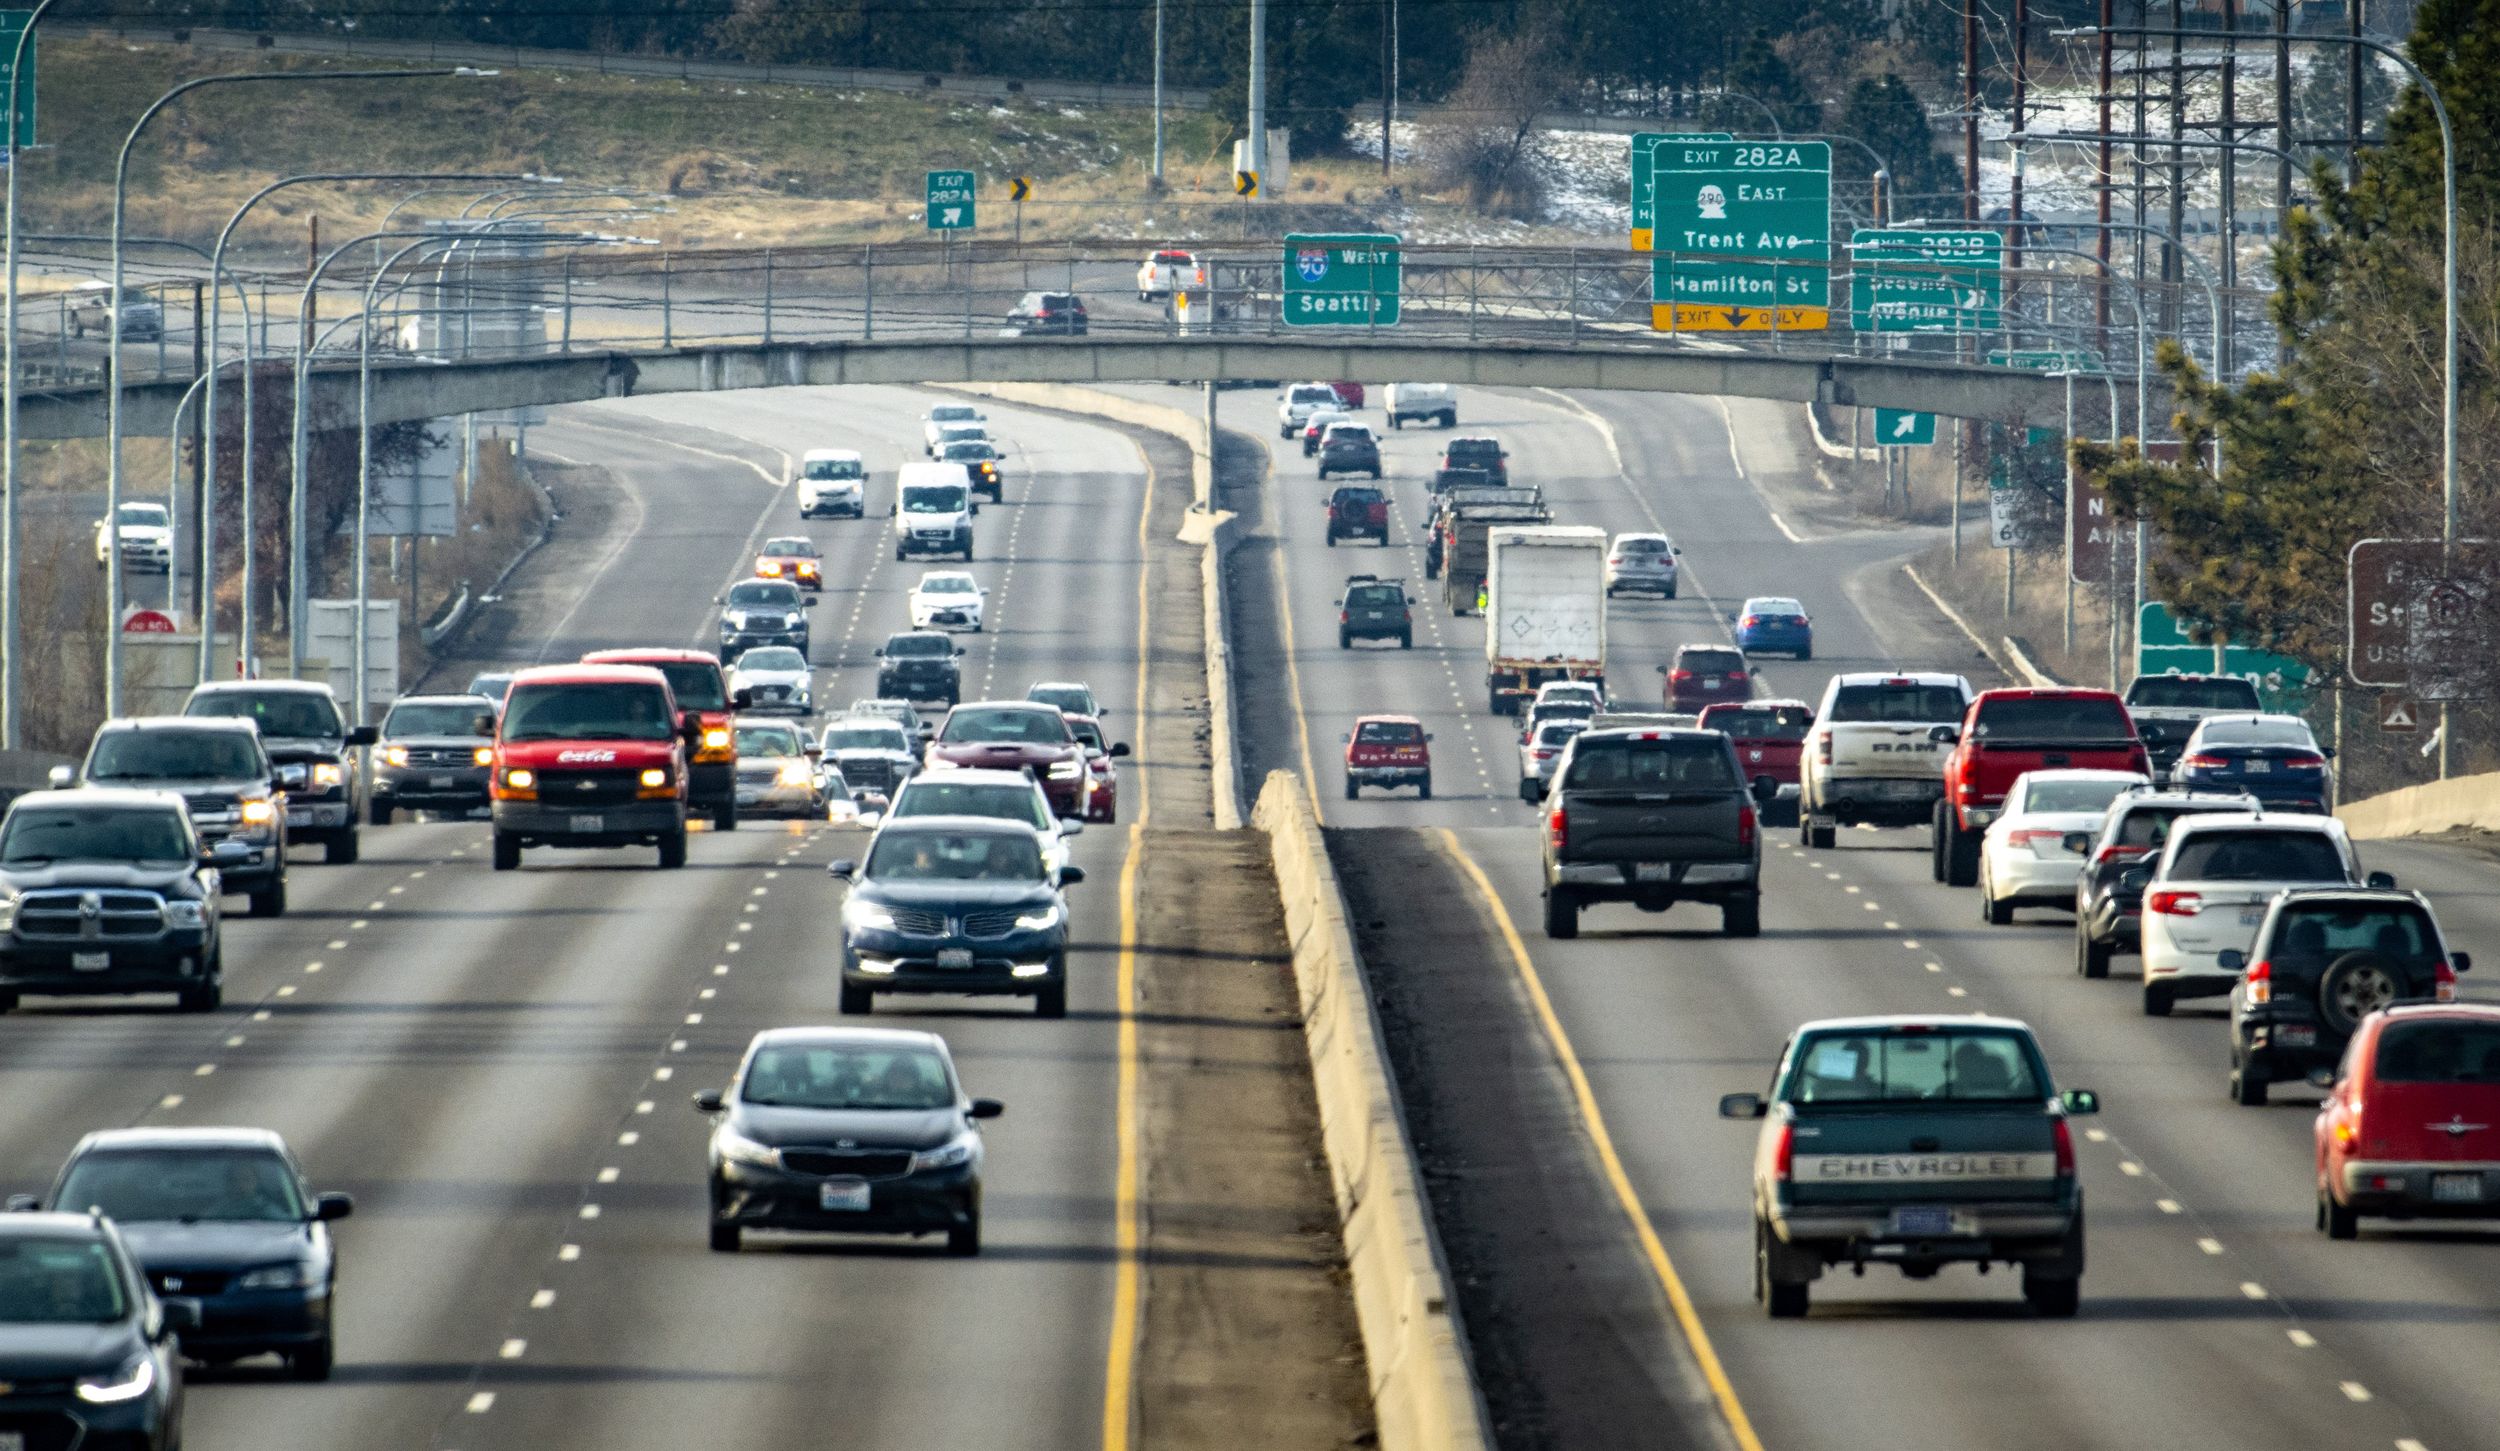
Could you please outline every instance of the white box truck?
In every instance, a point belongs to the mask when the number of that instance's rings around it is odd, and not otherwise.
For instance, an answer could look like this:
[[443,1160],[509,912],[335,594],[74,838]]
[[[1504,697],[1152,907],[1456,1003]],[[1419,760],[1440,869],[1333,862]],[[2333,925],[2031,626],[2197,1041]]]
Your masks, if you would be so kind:
[[1591,527],[1495,525],[1490,532],[1486,619],[1487,686],[1490,709],[1497,714],[1518,715],[1544,682],[1581,679],[1603,687],[1606,657],[1604,577],[1609,539],[1604,530]]

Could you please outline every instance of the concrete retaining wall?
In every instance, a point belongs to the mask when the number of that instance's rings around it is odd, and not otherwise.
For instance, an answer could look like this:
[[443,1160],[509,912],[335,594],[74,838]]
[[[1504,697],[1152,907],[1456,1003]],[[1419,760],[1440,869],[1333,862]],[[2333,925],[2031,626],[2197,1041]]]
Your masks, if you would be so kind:
[[1272,772],[1258,798],[1254,822],[1268,835],[1290,943],[1322,1128],[1366,1359],[1380,1446],[1386,1451],[1490,1451],[1494,1441],[1470,1366],[1443,1258],[1387,1065],[1372,999],[1351,933],[1343,896],[1310,800],[1297,776]]
[[2500,831],[2500,773],[2486,773],[2396,790],[2340,806],[2335,814],[2357,839],[2383,839],[2463,829]]

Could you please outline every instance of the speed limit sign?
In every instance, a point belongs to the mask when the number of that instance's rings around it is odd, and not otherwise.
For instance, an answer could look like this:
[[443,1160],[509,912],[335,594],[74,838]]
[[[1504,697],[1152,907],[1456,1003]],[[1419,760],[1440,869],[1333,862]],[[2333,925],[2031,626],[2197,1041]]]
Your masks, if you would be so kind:
[[2015,548],[2019,531],[2015,511],[2017,490],[2010,488],[1992,488],[1989,492],[1991,531],[1991,541],[1994,548]]

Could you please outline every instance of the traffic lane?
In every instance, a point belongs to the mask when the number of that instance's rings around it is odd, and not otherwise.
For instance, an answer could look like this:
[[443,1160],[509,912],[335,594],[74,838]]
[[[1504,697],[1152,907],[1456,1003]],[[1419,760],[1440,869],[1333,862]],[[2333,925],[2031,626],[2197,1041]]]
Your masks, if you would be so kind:
[[[1942,973],[1927,972],[1924,937],[1887,938],[1888,905],[1808,864],[1814,856],[1781,842],[1765,853],[1764,936],[1750,941],[1719,938],[1711,909],[1683,905],[1656,920],[1619,906],[1593,910],[1574,943],[1524,937],[1638,1191],[1766,1443],[1781,1446],[1908,1444],[1999,1446],[2012,1422],[2045,1444],[2390,1444],[2413,1426],[2384,1401],[2356,1402],[2292,1353],[2281,1306],[2245,1296],[2239,1265],[2204,1251],[2191,1227],[2158,1207],[2159,1187],[2125,1171],[2109,1144],[2087,1140],[2080,1167],[2090,1204],[2090,1262],[2079,1321],[2037,1322],[2019,1299],[2017,1276],[1950,1269],[1923,1283],[1881,1270],[1864,1281],[1836,1272],[1815,1283],[1813,1316],[1803,1322],[1770,1322],[1751,1298],[1750,1163],[1756,1127],[1708,1116],[1720,1093],[1763,1090],[1784,1040],[1801,1020],[1859,1013],[2009,1011]],[[1461,844],[1494,882],[1514,922],[1536,922],[1539,854],[1531,831],[1463,832]],[[2048,1051],[2061,1084],[2134,1092],[2053,1034]],[[2127,1384],[2130,1395],[2114,1403],[2109,1385]]]
[[[2108,982],[2083,981],[2074,971],[2072,918],[2063,912],[2027,910],[2007,929],[1978,923],[1974,892],[1941,887],[1930,880],[1924,833],[1895,833],[1891,850],[1806,854],[1882,903],[1973,1003],[2033,1021],[2066,1082],[2105,1089],[2100,1139],[2083,1147],[2138,1166],[2133,1176],[2176,1206],[2183,1231],[2219,1245],[2218,1259],[2287,1318],[2283,1356],[2304,1349],[2320,1375],[2353,1382],[2410,1417],[2428,1446],[2476,1444],[2500,1409],[2500,1390],[2472,1370],[2500,1354],[2500,1291],[2486,1271],[2500,1225],[2366,1222],[2361,1244],[2334,1244],[2315,1229],[2312,1120],[2320,1094],[2302,1084],[2276,1085],[2265,1109],[2240,1108],[2225,1093],[2229,1051],[2225,999],[2189,1000],[2168,1019],[2146,1018],[2140,1009],[2140,958],[2120,956]],[[2490,911],[2490,880],[2431,846],[2385,853],[2403,861],[2451,931],[2461,916],[2441,888],[2453,880],[2485,921]],[[2500,991],[2468,975],[2468,995],[2490,1002]],[[2364,843],[2364,862],[2381,867],[2380,843]],[[2315,1348],[2291,1345],[2291,1328],[2313,1336]]]

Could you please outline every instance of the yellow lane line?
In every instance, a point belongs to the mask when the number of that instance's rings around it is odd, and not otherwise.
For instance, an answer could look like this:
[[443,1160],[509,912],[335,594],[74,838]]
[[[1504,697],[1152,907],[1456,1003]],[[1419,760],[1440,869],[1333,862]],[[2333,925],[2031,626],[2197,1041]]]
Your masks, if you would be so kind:
[[1284,541],[1279,537],[1271,554],[1284,653],[1289,685],[1289,697],[1296,722],[1302,768],[1307,792],[1315,818],[1321,826],[1327,825],[1322,791],[1317,780],[1302,686],[1299,677],[1290,587],[1284,564]]
[[1740,1451],[1762,1451],[1762,1445],[1689,1295],[1631,1181],[1617,1151],[1589,1081],[1522,938],[1496,889],[1453,832],[1443,827],[1438,832],[1443,849],[1474,884],[1505,941],[1517,971],[1570,1084],[1584,1126],[1596,1150],[1605,1177],[1631,1223],[1643,1253],[1667,1299]]

